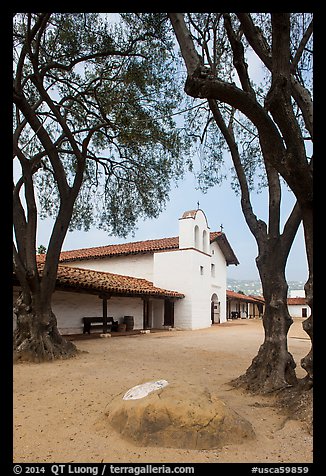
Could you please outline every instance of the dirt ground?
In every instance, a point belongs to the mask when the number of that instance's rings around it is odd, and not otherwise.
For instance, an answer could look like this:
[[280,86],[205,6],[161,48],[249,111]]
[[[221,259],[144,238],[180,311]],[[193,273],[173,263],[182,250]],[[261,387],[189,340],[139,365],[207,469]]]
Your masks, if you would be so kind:
[[[302,422],[288,419],[275,405],[272,397],[253,396],[227,385],[229,381],[245,372],[263,340],[262,322],[258,320],[235,320],[203,330],[191,331],[163,331],[139,335],[81,340],[74,342],[82,352],[74,359],[41,364],[19,363],[14,365],[14,462],[93,463],[109,462],[114,463],[239,463],[243,462],[254,463],[307,463],[312,462],[312,437]],[[186,392],[190,385],[195,384],[218,392],[219,397],[253,425],[257,438],[240,444],[230,444],[218,450],[187,450],[164,448],[138,447],[124,440],[108,426],[105,415],[107,405],[114,396],[144,382],[162,379],[183,385]],[[302,329],[302,319],[296,319],[289,332],[289,349],[297,364],[297,375],[302,378],[306,373],[300,368],[300,359],[309,352],[310,346],[307,336]]]

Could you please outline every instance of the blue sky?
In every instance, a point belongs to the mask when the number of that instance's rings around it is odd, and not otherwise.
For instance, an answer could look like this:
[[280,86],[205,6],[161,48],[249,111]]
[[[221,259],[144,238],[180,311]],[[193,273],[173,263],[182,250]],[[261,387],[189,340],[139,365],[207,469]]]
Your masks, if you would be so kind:
[[[205,194],[196,189],[196,181],[192,174],[188,173],[183,181],[179,183],[178,187],[171,190],[170,199],[165,209],[160,215],[158,219],[150,219],[138,222],[138,228],[135,232],[134,236],[130,235],[125,239],[108,235],[104,231],[93,229],[88,232],[78,231],[68,232],[62,250],[67,250],[105,245],[109,244],[158,238],[178,236],[178,220],[185,210],[197,209],[197,202],[200,201],[200,207],[206,214],[211,231],[219,231],[221,225],[240,263],[237,267],[233,265],[228,267],[228,277],[236,279],[258,279],[258,273],[255,262],[257,254],[257,247],[255,239],[249,230],[242,213],[239,199],[231,188],[230,183],[226,180],[219,186],[212,188]],[[306,281],[308,275],[302,227],[301,225],[291,251],[286,270],[286,275],[288,280]],[[265,192],[252,194],[252,200],[254,211],[259,218],[266,220],[267,201]],[[47,219],[39,222],[37,245],[47,245],[48,238],[52,227],[52,221]],[[284,189],[283,196],[283,217],[287,216],[291,209],[294,202],[292,193]]]
[[[257,254],[257,247],[256,242],[246,223],[241,210],[240,199],[231,188],[229,180],[225,180],[222,185],[213,187],[205,194],[196,189],[197,184],[193,175],[188,173],[183,181],[171,190],[170,199],[165,209],[156,220],[139,221],[134,235],[130,235],[125,239],[108,235],[104,231],[93,229],[88,232],[79,231],[68,232],[62,250],[67,250],[111,244],[116,243],[174,236],[178,236],[178,220],[184,211],[197,208],[197,204],[199,200],[200,207],[206,214],[211,231],[219,231],[221,225],[240,263],[237,267],[233,265],[228,268],[228,277],[236,279],[259,279],[255,261]],[[302,226],[300,227],[291,250],[286,269],[286,276],[288,280],[307,281],[308,274]],[[252,193],[251,197],[254,210],[257,217],[266,221],[267,217],[268,204],[265,191],[258,194]],[[264,78],[264,67],[250,48],[247,52],[249,65],[252,79],[258,84]],[[37,245],[47,245],[53,222],[49,219],[39,222]],[[282,216],[284,221],[291,210],[294,203],[293,193],[284,188],[282,200]],[[112,22],[117,20],[116,14],[109,14]],[[185,75],[185,70],[182,66],[180,74]],[[238,85],[238,79],[236,74],[234,80]]]

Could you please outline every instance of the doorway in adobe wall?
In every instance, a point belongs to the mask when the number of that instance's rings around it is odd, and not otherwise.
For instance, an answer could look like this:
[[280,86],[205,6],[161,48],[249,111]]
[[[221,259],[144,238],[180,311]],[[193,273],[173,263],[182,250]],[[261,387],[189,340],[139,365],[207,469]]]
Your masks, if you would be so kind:
[[214,293],[211,298],[211,320],[212,324],[220,323],[220,303],[217,295]]
[[164,305],[164,324],[162,325],[167,326],[174,327],[174,303],[172,300],[166,299],[165,298]]

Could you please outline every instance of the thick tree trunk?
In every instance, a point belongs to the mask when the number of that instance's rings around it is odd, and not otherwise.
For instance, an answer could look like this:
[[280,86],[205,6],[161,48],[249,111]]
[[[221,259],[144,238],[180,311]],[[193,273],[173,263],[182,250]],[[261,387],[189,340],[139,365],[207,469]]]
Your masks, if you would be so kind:
[[287,314],[287,310],[281,305],[278,310],[267,304],[263,319],[263,323],[265,331],[265,339],[259,350],[257,355],[253,360],[250,366],[245,373],[231,383],[235,386],[241,386],[254,393],[268,393],[294,385],[298,382],[294,371],[296,365],[291,354],[288,352],[287,343],[287,334],[292,321]]
[[310,338],[311,342],[311,348],[309,352],[301,361],[301,365],[303,369],[308,373],[303,380],[304,387],[307,389],[311,388],[313,385],[313,295],[312,276],[310,276],[305,286],[306,297],[307,303],[311,309],[311,313],[309,317],[303,322],[303,328]]
[[[181,13],[170,13],[169,17],[173,26],[188,73],[184,91],[191,97],[209,99],[211,107],[214,100],[223,102],[240,111],[254,124],[258,131],[261,149],[265,163],[269,165],[269,172],[270,204],[269,230],[259,230],[260,226],[251,208],[248,190],[242,191],[242,205],[247,222],[257,241],[259,247],[264,248],[257,262],[262,281],[266,308],[264,317],[265,339],[256,357],[244,376],[238,377],[237,382],[255,391],[270,391],[296,384],[295,364],[287,348],[287,333],[292,321],[287,308],[287,286],[284,273],[287,256],[298,225],[287,233],[283,232],[282,239],[286,242],[278,241],[280,213],[279,209],[280,197],[275,180],[275,172],[271,173],[271,167],[281,174],[294,193],[302,210],[309,267],[312,277],[312,247],[309,243],[312,239],[312,225],[309,215],[305,216],[305,201],[312,199],[312,169],[307,160],[303,137],[293,109],[291,98],[291,92],[295,86],[291,81],[290,60],[290,14],[272,14],[273,37],[272,56],[249,17],[241,17],[244,31],[255,50],[272,73],[272,86],[263,106],[257,99],[250,86],[245,58],[231,28],[228,29],[234,59],[242,89],[234,84],[222,80],[210,69],[205,68],[202,60],[198,60],[195,45]],[[238,173],[241,167],[235,142],[228,132],[223,132],[223,120],[219,120],[216,106],[214,116],[228,143],[232,155],[239,163],[237,173],[241,185],[241,178]],[[303,113],[308,130],[312,130],[311,115],[311,107],[312,103],[307,93],[305,100],[310,107]],[[312,351],[301,362],[308,374],[308,379],[312,378]],[[312,336],[312,319],[308,318],[304,325],[306,332]],[[296,99],[302,108],[305,102],[297,97],[300,90],[296,89]]]
[[277,265],[270,256],[267,263],[263,263],[261,259],[257,258],[257,264],[261,277],[265,302],[265,309],[263,319],[263,324],[265,332],[264,342],[260,347],[258,353],[245,373],[231,382],[234,386],[243,387],[253,393],[269,393],[298,384],[295,372],[296,365],[292,356],[288,351],[287,340],[288,331],[293,321],[288,311],[287,304],[287,284],[284,275],[277,271]]
[[310,389],[313,385],[313,213],[312,202],[311,205],[303,206],[303,219],[307,257],[309,269],[309,278],[305,285],[306,300],[311,310],[310,316],[303,323],[303,328],[308,335],[311,341],[311,348],[309,352],[301,361],[301,366],[307,373],[307,374],[303,381],[305,388]]
[[26,361],[39,362],[70,358],[77,354],[78,350],[73,343],[65,340],[60,334],[57,328],[57,320],[50,306],[40,306],[35,303],[35,299],[31,300],[32,304],[25,304],[23,297],[23,293],[17,299],[14,311],[17,317],[17,326],[14,331],[13,340],[14,361]]

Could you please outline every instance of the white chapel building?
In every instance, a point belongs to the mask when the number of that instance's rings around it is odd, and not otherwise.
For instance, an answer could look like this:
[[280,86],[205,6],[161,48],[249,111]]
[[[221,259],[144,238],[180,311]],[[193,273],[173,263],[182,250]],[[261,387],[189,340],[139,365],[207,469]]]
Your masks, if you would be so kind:
[[[185,212],[179,220],[179,236],[61,252],[58,272],[57,287],[53,297],[53,309],[58,321],[58,328],[62,334],[73,334],[83,332],[83,316],[107,316],[110,320],[123,322],[124,316],[133,316],[134,329],[157,329],[169,327],[180,329],[198,329],[210,327],[213,323],[222,323],[227,321],[226,302],[226,290],[227,266],[240,264],[223,231],[210,232],[205,213],[200,209]],[[38,255],[40,265],[45,255]]]

